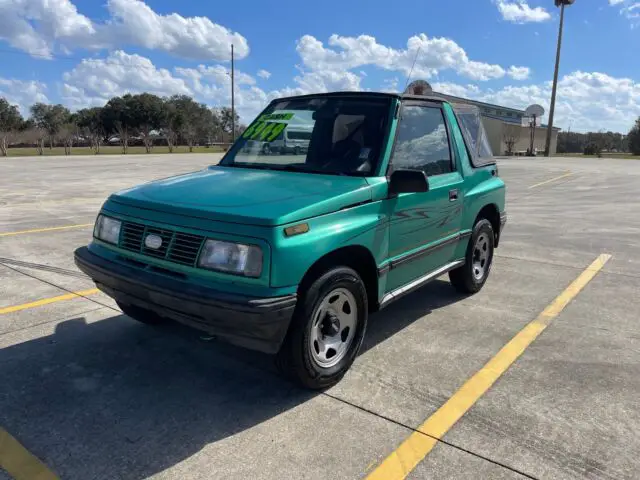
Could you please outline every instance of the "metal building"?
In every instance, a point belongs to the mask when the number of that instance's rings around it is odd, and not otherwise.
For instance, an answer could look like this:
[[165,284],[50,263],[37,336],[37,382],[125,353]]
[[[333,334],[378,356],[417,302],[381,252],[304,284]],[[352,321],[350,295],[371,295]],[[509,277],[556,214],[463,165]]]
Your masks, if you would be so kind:
[[[453,103],[461,103],[473,105],[479,108],[481,112],[484,126],[493,152],[496,156],[506,155],[508,150],[506,140],[510,138],[515,141],[512,151],[514,155],[524,155],[530,146],[530,127],[522,125],[525,111],[444,94],[437,93]],[[539,156],[544,153],[547,125],[541,125],[535,128],[534,145],[534,150]],[[553,132],[550,153],[556,153],[559,128],[554,127]]]

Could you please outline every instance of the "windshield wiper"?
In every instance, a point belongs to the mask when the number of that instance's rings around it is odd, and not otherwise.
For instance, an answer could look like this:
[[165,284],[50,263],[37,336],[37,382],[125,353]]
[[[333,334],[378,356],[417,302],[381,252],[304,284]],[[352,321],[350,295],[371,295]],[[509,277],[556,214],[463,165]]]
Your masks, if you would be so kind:
[[320,174],[346,176],[347,174],[342,172],[332,171],[327,171],[320,169],[297,165],[283,165],[278,169],[289,171]]
[[222,165],[220,166],[229,167],[239,168],[250,169],[270,170],[274,170],[274,169],[267,165],[262,164],[242,163],[232,163],[227,165]]

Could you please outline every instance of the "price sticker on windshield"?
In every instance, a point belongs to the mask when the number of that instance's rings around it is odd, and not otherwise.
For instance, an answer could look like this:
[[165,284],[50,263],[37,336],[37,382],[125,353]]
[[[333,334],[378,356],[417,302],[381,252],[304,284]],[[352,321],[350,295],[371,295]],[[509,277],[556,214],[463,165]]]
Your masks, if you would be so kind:
[[288,124],[277,120],[283,120],[287,121],[293,118],[294,114],[290,113],[282,113],[278,114],[267,114],[260,117],[243,133],[243,138],[250,140],[257,140],[271,142],[276,139],[281,132],[286,128]]

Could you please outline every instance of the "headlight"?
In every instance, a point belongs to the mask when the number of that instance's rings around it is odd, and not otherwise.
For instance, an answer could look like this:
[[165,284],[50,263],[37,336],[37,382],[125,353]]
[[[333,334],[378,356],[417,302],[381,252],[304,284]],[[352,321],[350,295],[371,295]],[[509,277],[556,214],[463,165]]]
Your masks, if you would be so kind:
[[106,242],[118,245],[120,235],[120,231],[122,222],[113,218],[99,214],[94,229],[94,237]]
[[259,277],[262,271],[263,256],[260,248],[256,246],[207,239],[198,259],[198,266],[200,267],[233,274],[242,275],[250,277]]

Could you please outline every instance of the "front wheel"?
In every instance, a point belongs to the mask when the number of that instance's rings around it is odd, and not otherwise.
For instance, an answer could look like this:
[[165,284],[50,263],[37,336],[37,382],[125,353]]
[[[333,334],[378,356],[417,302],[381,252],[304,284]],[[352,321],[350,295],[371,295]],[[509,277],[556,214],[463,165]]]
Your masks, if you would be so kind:
[[344,375],[355,359],[363,341],[367,323],[368,313],[366,289],[358,274],[349,267],[336,267],[319,276],[300,296],[289,331],[276,361],[281,372],[303,386],[312,389],[324,389],[336,384]]
[[489,275],[493,260],[495,236],[493,228],[490,222],[483,218],[478,220],[474,226],[466,253],[465,264],[449,273],[449,277],[452,285],[461,293],[470,294],[476,293],[482,289]]

